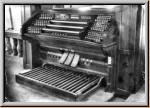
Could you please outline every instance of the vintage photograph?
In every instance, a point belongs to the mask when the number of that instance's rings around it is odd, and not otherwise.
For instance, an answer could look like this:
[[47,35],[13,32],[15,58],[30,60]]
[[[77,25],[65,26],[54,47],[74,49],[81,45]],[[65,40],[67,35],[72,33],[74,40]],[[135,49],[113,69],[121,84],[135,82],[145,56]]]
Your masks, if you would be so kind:
[[4,5],[4,13],[5,17],[4,21],[5,31],[4,35],[5,45],[5,67],[4,65],[5,77],[5,102],[88,102],[132,102],[138,103],[146,101],[145,90],[145,50],[146,46],[145,23],[145,5],[89,5],[91,4],[85,5],[55,5],[51,4],[49,5],[32,4],[25,5],[21,4],[13,5]]

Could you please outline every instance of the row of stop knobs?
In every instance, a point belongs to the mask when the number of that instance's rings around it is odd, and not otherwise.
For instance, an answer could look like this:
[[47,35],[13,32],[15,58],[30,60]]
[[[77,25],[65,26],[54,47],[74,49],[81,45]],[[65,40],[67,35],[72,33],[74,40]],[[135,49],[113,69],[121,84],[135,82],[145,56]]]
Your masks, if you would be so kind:
[[48,34],[53,35],[63,36],[67,36],[68,35],[64,33],[60,33],[52,32]]
[[55,16],[51,14],[41,13],[39,17],[39,19],[51,19]]

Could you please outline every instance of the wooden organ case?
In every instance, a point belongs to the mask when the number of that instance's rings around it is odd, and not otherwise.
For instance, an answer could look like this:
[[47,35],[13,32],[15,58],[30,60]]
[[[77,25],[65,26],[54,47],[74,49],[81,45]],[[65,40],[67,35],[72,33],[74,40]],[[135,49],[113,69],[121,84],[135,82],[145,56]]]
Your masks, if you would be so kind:
[[114,92],[118,95],[124,95],[136,92],[141,86],[144,82],[141,72],[139,63],[140,61],[140,42],[141,12],[141,6],[134,5],[136,6],[118,6],[110,10],[105,8],[86,10],[88,11],[81,11],[77,9],[54,9],[47,11],[39,11],[36,13],[23,24],[22,29],[22,35],[24,47],[23,49],[24,55],[24,68],[33,70],[24,73],[20,73],[16,75],[16,82],[29,86],[47,93],[53,93],[65,99],[70,100],[78,101],[90,95],[95,91],[102,88],[107,92]]

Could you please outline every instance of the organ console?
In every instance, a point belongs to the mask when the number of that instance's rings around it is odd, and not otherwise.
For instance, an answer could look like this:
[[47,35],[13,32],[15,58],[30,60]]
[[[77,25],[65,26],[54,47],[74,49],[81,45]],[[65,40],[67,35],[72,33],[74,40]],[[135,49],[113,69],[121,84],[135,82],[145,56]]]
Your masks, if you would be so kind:
[[118,95],[127,95],[136,92],[141,86],[144,82],[138,62],[140,62],[139,58],[140,54],[139,40],[140,34],[138,30],[141,26],[140,27],[141,11],[141,7],[137,5],[138,6],[118,6],[110,10],[104,8],[87,10],[88,11],[81,11],[77,9],[54,9],[46,11],[39,11],[32,16],[23,24],[21,32],[22,34],[24,49],[23,48],[24,56],[24,68],[30,68],[31,71],[23,73],[16,74],[16,80],[17,82],[37,89],[47,93],[53,93],[67,100],[79,101],[87,97],[97,90],[103,88],[107,92],[114,92]]

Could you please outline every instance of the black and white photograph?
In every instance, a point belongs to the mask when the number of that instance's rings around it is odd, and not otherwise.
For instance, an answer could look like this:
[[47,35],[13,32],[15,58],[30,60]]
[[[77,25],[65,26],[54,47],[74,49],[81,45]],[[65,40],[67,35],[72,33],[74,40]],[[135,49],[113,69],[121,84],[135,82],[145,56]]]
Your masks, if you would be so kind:
[[[47,102],[49,106],[56,106],[60,103],[65,105],[71,103],[75,106],[80,104],[75,103],[79,103],[84,106],[96,105],[100,106],[105,104],[107,106],[108,104],[112,106],[116,103],[123,103],[118,105],[122,106],[131,105],[127,103],[131,103],[135,106],[147,102],[147,95],[146,90],[148,86],[148,72],[145,67],[147,65],[145,57],[147,48],[147,43],[148,37],[146,33],[146,4],[102,4],[98,3],[90,4],[51,4],[53,3],[45,4],[34,4],[30,3],[24,4],[17,4],[6,3],[3,7],[3,21],[4,25],[3,29],[5,28],[3,35],[4,44],[3,49],[4,53],[3,86],[4,104],[8,103],[25,103],[23,102],[35,103],[31,106],[39,106],[38,103],[42,103],[43,107]],[[29,104],[21,105],[19,106],[25,106]]]

